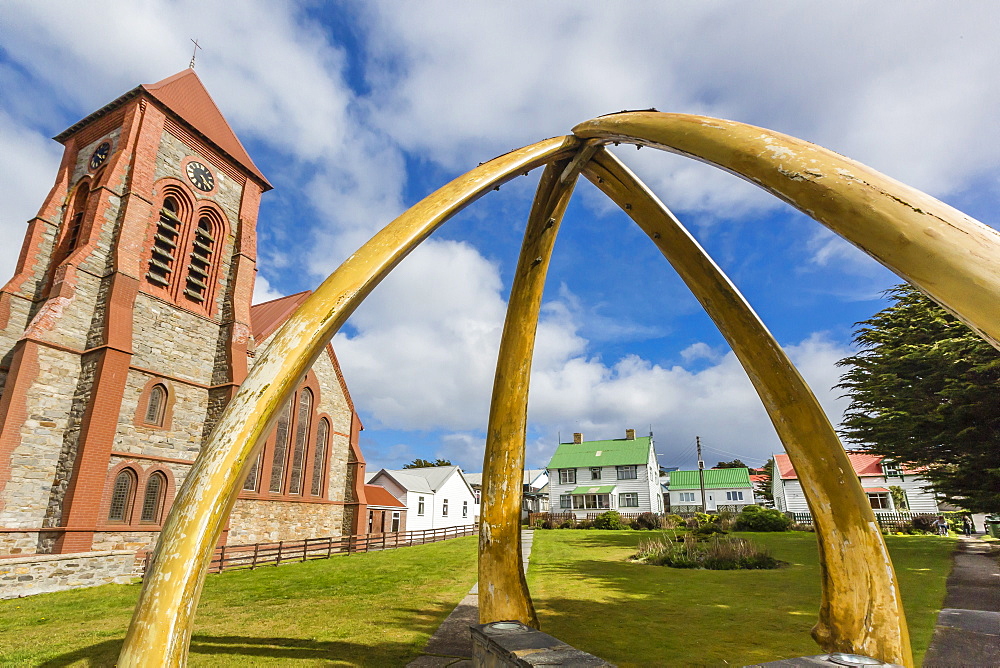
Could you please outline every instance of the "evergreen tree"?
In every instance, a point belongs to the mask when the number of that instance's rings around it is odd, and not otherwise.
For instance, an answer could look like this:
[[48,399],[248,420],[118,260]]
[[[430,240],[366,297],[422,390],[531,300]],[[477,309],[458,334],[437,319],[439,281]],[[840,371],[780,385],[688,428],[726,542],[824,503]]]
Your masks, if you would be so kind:
[[772,482],[774,475],[774,468],[775,464],[773,456],[767,460],[767,461],[761,468],[763,478],[756,486],[756,491],[757,495],[773,503],[774,499],[773,494]]
[[403,465],[402,469],[409,469],[444,466],[453,466],[452,462],[449,460],[439,458],[434,461],[427,460],[419,458],[416,458],[413,462]]
[[901,285],[886,292],[894,303],[856,327],[854,340],[860,351],[837,363],[847,369],[839,385],[852,400],[840,429],[845,440],[910,467],[920,467],[920,473],[944,500],[975,512],[1000,512],[1000,353],[960,321],[911,286]]

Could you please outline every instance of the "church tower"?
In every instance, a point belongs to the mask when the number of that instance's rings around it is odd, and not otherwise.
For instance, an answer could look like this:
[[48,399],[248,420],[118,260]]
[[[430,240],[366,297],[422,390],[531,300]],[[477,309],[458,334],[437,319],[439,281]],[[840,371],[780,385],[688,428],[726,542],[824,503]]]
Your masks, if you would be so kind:
[[55,137],[65,148],[54,186],[28,227],[15,274],[0,293],[0,554],[80,552],[130,542],[129,536],[157,531],[170,501],[209,431],[247,373],[248,347],[253,345],[250,308],[256,264],[255,227],[260,199],[269,186],[191,68],[157,83],[138,86]]

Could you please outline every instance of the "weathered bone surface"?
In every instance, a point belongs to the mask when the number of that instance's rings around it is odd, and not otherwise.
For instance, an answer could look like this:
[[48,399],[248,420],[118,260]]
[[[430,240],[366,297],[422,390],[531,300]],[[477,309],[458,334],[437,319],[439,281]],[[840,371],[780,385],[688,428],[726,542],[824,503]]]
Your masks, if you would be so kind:
[[480,545],[480,584],[484,622],[501,617],[537,624],[520,567],[517,531],[511,532],[514,491],[521,488],[528,378],[541,292],[556,230],[580,170],[630,213],[674,265],[727,337],[756,386],[796,467],[817,522],[824,597],[815,636],[825,650],[855,651],[912,666],[907,633],[892,568],[870,509],[834,433],[811,392],[766,329],[728,280],[649,191],[598,145],[620,141],[653,146],[708,162],[748,179],[815,218],[929,294],[1000,348],[1000,234],[939,201],[842,156],[804,141],[745,124],[690,115],[632,112],[601,117],[576,126],[573,137],[550,139],[500,157],[473,170],[430,195],[387,226],[332,274],[284,325],[227,408],[181,488],[167,520],[120,656],[119,666],[184,666],[195,612],[209,559],[238,493],[246,464],[295,384],[349,315],[392,268],[445,220],[489,190],[538,166],[550,165],[540,185],[527,230],[510,304],[496,380],[514,387],[494,392],[484,473],[485,504]]

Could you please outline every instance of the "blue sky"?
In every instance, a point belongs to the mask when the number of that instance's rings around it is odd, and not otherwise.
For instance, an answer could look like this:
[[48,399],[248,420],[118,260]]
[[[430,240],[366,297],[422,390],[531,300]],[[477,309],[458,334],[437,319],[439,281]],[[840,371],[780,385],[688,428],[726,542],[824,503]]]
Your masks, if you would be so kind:
[[[757,3],[565,2],[446,3],[245,1],[238,3],[150,0],[135,3],[7,2],[0,13],[0,145],[8,158],[0,163],[1,274],[11,276],[26,221],[34,215],[54,178],[61,148],[49,138],[139,83],[153,83],[188,66],[193,38],[200,39],[197,72],[275,190],[264,196],[259,221],[258,301],[312,288],[378,229],[436,187],[499,153],[562,133],[590,117],[631,107],[703,114],[756,124],[822,144],[942,199],[995,228],[1000,221],[1000,133],[994,118],[1000,102],[1000,53],[994,36],[1000,9],[995,3]],[[694,437],[701,436],[708,464],[736,457],[755,465],[782,449],[755,393],[720,335],[646,237],[586,183],[581,182],[559,235],[543,305],[529,406],[528,465],[544,466],[560,437],[612,438],[652,428],[663,466],[694,466]],[[447,457],[471,471],[479,471],[496,353],[520,238],[537,178],[537,171],[486,197],[451,221],[401,264],[354,315],[333,342],[366,428],[361,442],[371,470],[397,467],[415,457]],[[733,176],[681,157],[622,146],[615,151],[663,198],[741,289],[809,381],[836,424],[846,404],[836,392],[837,360],[850,352],[851,326],[884,306],[879,293],[897,281],[893,275],[816,223]]]

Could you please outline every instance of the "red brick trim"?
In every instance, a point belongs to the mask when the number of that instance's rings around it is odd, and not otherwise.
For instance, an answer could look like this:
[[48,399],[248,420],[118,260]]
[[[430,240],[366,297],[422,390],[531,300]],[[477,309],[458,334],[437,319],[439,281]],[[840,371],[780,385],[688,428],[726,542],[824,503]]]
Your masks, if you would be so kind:
[[[101,500],[104,493],[110,454],[116,433],[127,376],[130,355],[109,349],[102,354],[98,363],[91,395],[81,423],[78,452],[73,472],[66,493],[63,508],[63,517],[68,528],[89,528],[96,527],[100,518]],[[89,550],[92,545],[93,531],[89,534],[83,533],[65,536],[55,545],[54,553],[69,553]]]
[[[170,380],[155,375],[147,381],[142,390],[138,401],[133,421],[134,425],[143,429],[156,430],[170,430],[172,425],[172,416],[176,393]],[[154,387],[160,385],[166,390],[165,405],[163,409],[162,420],[160,424],[152,424],[145,421],[150,396]]]

